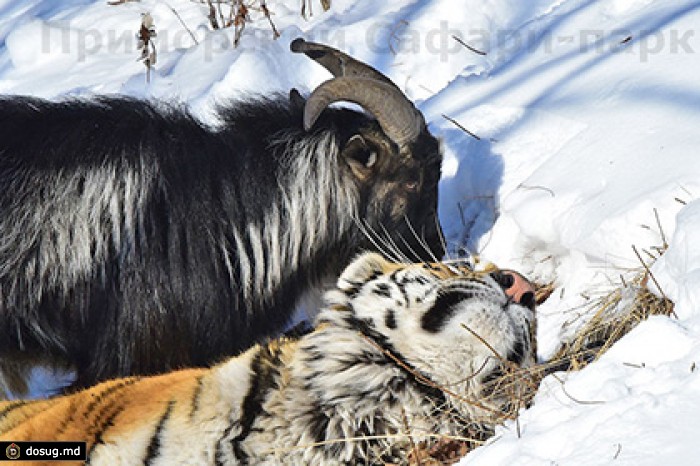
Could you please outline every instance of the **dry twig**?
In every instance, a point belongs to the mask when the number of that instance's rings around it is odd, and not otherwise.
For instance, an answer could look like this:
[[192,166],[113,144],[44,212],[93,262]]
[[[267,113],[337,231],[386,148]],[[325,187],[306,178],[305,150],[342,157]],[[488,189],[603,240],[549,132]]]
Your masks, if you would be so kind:
[[147,69],[146,80],[150,83],[150,76],[151,68],[155,65],[157,58],[157,54],[153,39],[157,34],[156,34],[154,22],[152,16],[148,13],[143,13],[139,32],[137,33],[138,47],[141,51],[141,55],[139,60],[143,62]]
[[459,43],[469,50],[477,54],[484,56],[486,55],[486,52],[484,52],[473,47],[468,44],[462,39],[458,36],[456,35],[452,35],[452,38]]
[[474,133],[469,130],[461,124],[454,119],[442,113],[442,117],[449,121],[466,133],[477,140],[481,140],[481,138]]
[[199,43],[192,31],[190,30],[180,15],[172,6],[168,5],[167,4],[168,7],[173,13],[179,21],[184,28],[189,34],[195,44],[196,45],[200,44]]

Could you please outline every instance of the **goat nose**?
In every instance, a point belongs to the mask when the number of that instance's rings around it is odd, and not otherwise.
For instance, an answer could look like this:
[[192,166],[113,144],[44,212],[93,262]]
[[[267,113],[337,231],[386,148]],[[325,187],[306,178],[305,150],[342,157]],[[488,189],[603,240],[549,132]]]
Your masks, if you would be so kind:
[[535,303],[534,286],[523,276],[516,272],[508,270],[491,272],[492,278],[503,288],[506,294],[516,302],[533,310]]

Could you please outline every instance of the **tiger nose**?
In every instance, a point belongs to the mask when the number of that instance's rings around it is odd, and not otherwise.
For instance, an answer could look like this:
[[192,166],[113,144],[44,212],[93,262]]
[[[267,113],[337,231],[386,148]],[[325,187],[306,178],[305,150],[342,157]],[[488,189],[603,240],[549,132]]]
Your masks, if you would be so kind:
[[535,302],[535,292],[534,287],[527,279],[517,272],[508,270],[494,271],[490,275],[504,290],[506,294],[516,302],[529,308],[534,310]]

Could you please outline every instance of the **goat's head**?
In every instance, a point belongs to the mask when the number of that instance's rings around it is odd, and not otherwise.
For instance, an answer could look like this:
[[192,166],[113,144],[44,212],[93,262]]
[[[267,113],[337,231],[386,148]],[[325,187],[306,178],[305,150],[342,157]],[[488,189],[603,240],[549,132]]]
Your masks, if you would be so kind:
[[[344,116],[339,132],[340,154],[343,167],[359,188],[361,227],[367,236],[365,246],[374,249],[388,249],[411,260],[427,260],[441,257],[444,253],[442,234],[437,216],[437,192],[442,156],[438,140],[429,132],[422,114],[391,80],[375,69],[333,48],[297,38],[291,45],[291,51],[305,54],[329,70],[335,77],[318,86],[304,103],[304,128],[309,131],[316,126],[323,127],[326,123],[323,113],[330,104],[340,101],[348,101],[359,105],[375,118],[369,118],[357,112]],[[300,99],[299,95],[293,91],[293,98]]]

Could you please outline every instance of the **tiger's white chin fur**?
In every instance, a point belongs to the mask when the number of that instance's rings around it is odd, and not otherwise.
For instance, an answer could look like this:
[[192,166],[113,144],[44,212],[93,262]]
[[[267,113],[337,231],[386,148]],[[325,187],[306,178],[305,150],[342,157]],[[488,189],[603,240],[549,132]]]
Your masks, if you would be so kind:
[[[438,435],[465,436],[501,421],[508,400],[492,383],[507,365],[532,365],[534,311],[511,300],[493,276],[443,264],[394,264],[371,252],[359,257],[342,274],[335,289],[326,295],[327,304],[318,317],[315,330],[299,339],[282,339],[256,347],[209,370],[197,370],[190,376],[177,376],[178,372],[150,378],[108,382],[72,396],[113,397],[124,390],[123,407],[96,435],[94,427],[87,439],[91,464],[224,464],[297,465],[382,464],[404,460],[411,444]],[[19,441],[19,431],[5,428],[8,422],[21,426],[18,419],[32,404],[8,411],[0,423],[1,437]],[[34,409],[36,425],[42,421],[37,417],[48,410],[45,404]],[[139,396],[133,393],[139,384],[150,383]],[[67,401],[75,412],[81,405],[75,400]]]

